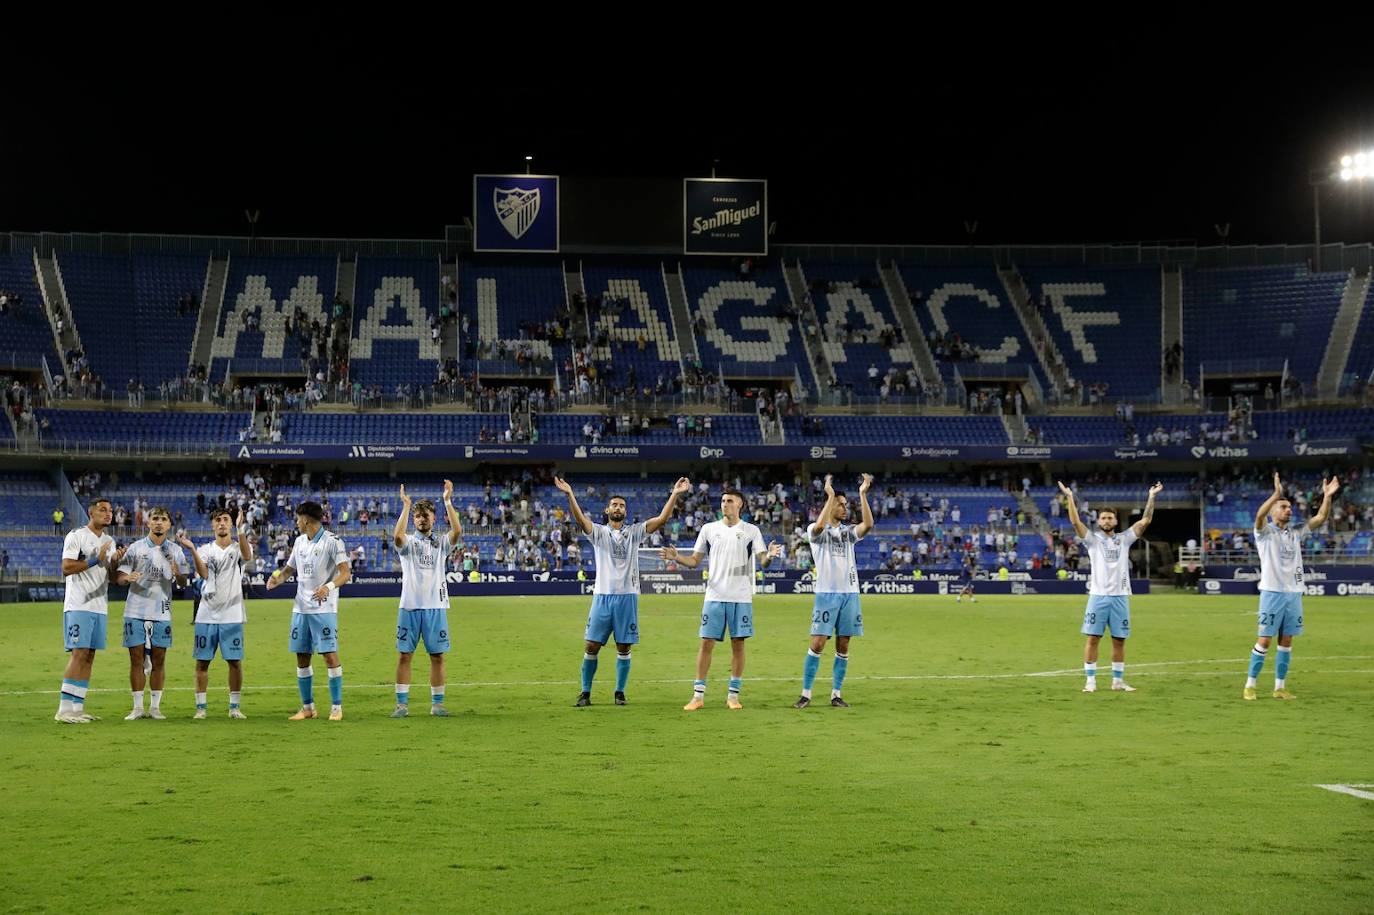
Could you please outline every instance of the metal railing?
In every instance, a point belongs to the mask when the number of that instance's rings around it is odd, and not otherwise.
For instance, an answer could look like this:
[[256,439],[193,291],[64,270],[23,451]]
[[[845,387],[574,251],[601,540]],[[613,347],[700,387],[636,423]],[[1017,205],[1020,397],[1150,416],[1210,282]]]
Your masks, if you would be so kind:
[[0,371],[36,371],[42,369],[43,359],[42,355],[35,353],[21,353],[17,351],[0,351]]
[[[1344,545],[1319,551],[1306,547],[1302,550],[1305,563],[1321,565],[1374,564],[1374,552],[1369,549],[1357,550]],[[1259,562],[1257,553],[1252,549],[1237,550],[1231,549],[1222,550],[1204,550],[1203,555],[1205,564],[1225,565],[1258,566]]]

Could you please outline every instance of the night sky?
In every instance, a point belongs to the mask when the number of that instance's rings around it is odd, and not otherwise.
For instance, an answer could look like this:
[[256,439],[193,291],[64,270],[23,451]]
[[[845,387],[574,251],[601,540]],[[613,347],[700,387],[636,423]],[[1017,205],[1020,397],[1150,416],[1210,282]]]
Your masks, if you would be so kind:
[[[826,22],[811,39],[785,39],[774,27],[743,28],[716,51],[688,42],[680,53],[650,45],[628,54],[570,38],[546,47],[543,69],[522,65],[518,55],[466,53],[476,36],[400,53],[395,31],[306,40],[304,55],[272,55],[278,44],[245,46],[249,32],[236,31],[182,56],[164,44],[97,65],[37,77],[29,94],[11,66],[0,130],[0,229],[247,234],[244,207],[262,209],[257,235],[434,238],[471,212],[471,173],[522,171],[527,152],[537,173],[629,179],[707,175],[717,159],[720,175],[769,178],[776,242],[964,244],[966,219],[978,220],[976,243],[1177,240],[1216,243],[1215,223],[1231,223],[1230,243],[1310,242],[1313,224],[1308,172],[1347,150],[1374,144],[1374,69],[1342,68],[1329,52],[1266,54],[1265,39],[1210,32],[1174,21],[1143,29],[1107,26],[1086,41],[1051,29],[1037,35],[1002,21],[995,36],[975,24],[928,27],[890,44],[842,31],[838,54],[818,47]],[[1374,242],[1374,192],[1347,185],[1323,190],[1323,241]]]

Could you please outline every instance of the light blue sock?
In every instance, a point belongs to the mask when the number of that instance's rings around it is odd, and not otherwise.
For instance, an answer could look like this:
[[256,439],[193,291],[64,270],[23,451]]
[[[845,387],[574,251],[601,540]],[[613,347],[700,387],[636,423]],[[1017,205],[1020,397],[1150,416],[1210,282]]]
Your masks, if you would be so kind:
[[302,702],[304,706],[311,706],[314,704],[313,695],[313,670],[310,666],[297,669],[298,679],[298,686]]
[[1277,681],[1285,681],[1291,660],[1291,647],[1287,648],[1279,646],[1277,650],[1275,671]]
[[703,698],[706,690],[706,680],[702,679],[694,680],[694,696],[698,698]]
[[444,686],[431,686],[431,699],[433,705],[442,705],[444,700],[445,690]]
[[328,683],[330,696],[332,705],[337,706],[342,705],[343,689],[343,671],[341,666],[341,667],[329,669]]
[[1097,669],[1096,662],[1085,662],[1084,669],[1085,678],[1095,680]]
[[743,678],[731,677],[729,681],[728,688],[729,692],[737,694],[740,692]]
[[835,655],[832,669],[833,675],[833,690],[836,695],[841,692],[844,679],[847,671],[848,657],[837,652]]
[[408,706],[409,688],[410,684],[397,684],[396,689],[396,701],[398,706]]
[[803,686],[803,695],[809,697],[820,666],[821,656],[813,651],[808,650],[804,663]]
[[584,654],[584,657],[581,668],[581,680],[582,692],[587,693],[591,692],[593,680],[598,666],[598,655]]
[[617,656],[616,667],[616,692],[624,693],[631,668],[631,653],[627,653]]
[[1114,682],[1119,681],[1124,681],[1124,662],[1112,662],[1112,677]]
[[1266,655],[1266,651],[1257,645],[1252,649],[1252,653],[1249,666],[1248,676],[1252,678],[1257,678],[1263,667]]

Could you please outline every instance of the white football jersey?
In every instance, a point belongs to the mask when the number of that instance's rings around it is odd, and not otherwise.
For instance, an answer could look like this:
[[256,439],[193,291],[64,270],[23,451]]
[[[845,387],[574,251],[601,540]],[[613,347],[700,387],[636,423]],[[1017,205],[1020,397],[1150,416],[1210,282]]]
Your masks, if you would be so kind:
[[[109,577],[106,567],[98,564],[79,573],[65,577],[64,611],[81,611],[104,615],[108,613],[107,597]],[[62,559],[87,561],[98,556],[107,543],[111,546],[107,558],[112,557],[115,551],[113,538],[104,533],[97,535],[86,525],[65,534]]]
[[430,535],[408,534],[404,544],[397,552],[401,562],[403,579],[400,610],[449,609],[449,600],[446,583],[447,536],[431,531]]
[[207,577],[202,585],[201,596],[195,619],[195,623],[220,624],[246,623],[246,615],[242,587],[243,561],[238,540],[233,540],[228,547],[222,548],[214,541],[199,547],[198,553],[207,568]]
[[118,568],[120,572],[139,572],[141,578],[129,584],[124,614],[124,618],[165,622],[171,620],[171,606],[174,581],[173,561],[180,574],[186,574],[189,564],[181,548],[168,539],[160,545],[145,537],[131,544]]
[[705,601],[751,603],[754,589],[755,557],[765,551],[766,547],[760,530],[750,522],[740,521],[731,526],[722,521],[714,521],[704,524],[694,546],[695,554],[706,554],[709,567]]
[[1309,524],[1282,529],[1267,520],[1264,529],[1253,532],[1261,567],[1260,590],[1280,592],[1305,593],[1304,574],[1301,540],[1311,531]]
[[836,526],[827,526],[818,534],[813,534],[809,527],[807,538],[811,545],[815,567],[815,593],[859,593],[855,555],[855,544],[858,540],[853,525]]
[[347,552],[342,541],[328,530],[321,528],[313,539],[301,534],[296,539],[288,565],[296,571],[297,589],[293,608],[295,612],[305,614],[338,613],[338,590],[330,591],[324,601],[315,601],[313,592],[334,578],[339,565],[348,563]]
[[1106,536],[1099,530],[1091,530],[1086,540],[1087,549],[1091,566],[1090,571],[1089,594],[1101,596],[1127,596],[1131,595],[1129,548],[1138,539],[1132,527],[1127,526],[1124,530]]

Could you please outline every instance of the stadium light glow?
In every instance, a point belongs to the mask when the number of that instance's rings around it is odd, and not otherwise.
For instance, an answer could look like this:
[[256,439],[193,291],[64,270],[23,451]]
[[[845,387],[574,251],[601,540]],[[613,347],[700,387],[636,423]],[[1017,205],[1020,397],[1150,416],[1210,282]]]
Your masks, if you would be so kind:
[[1323,167],[1310,169],[1309,174],[1309,184],[1312,189],[1314,230],[1313,253],[1312,263],[1316,269],[1321,270],[1321,229],[1320,200],[1322,187],[1336,183],[1347,184],[1353,181],[1363,182],[1367,179],[1374,179],[1374,149],[1350,151],[1341,155]]
[[1348,182],[1352,180],[1362,180],[1368,178],[1374,178],[1374,150],[1364,150],[1346,154],[1340,157],[1339,161],[1340,169],[1335,175],[1341,182]]

